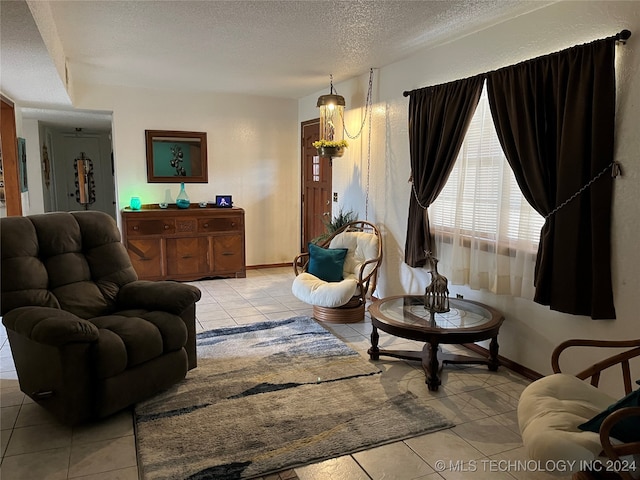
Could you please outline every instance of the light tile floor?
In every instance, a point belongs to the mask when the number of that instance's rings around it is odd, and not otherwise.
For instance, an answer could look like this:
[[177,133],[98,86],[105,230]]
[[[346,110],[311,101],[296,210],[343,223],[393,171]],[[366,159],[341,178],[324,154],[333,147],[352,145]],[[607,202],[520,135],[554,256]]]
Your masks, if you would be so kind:
[[[419,396],[430,398],[431,405],[453,421],[456,427],[265,477],[269,480],[290,479],[312,480],[419,479],[439,480],[474,479],[542,480],[556,478],[537,469],[535,464],[527,463],[517,426],[516,411],[518,396],[529,381],[504,368],[492,373],[484,367],[446,366],[443,372],[443,384],[437,392],[429,392],[424,382],[424,375],[418,363],[382,357],[377,363],[385,380],[394,381]],[[0,476],[3,480],[55,480],[60,479],[105,480],[138,480],[138,475],[132,414],[127,410],[103,421],[71,429],[58,423],[20,391],[5,330],[0,328],[0,446],[2,457]],[[288,318],[295,315],[311,315],[311,308],[291,295],[292,268],[248,270],[246,279],[221,279],[192,282],[202,290],[202,298],[197,306],[198,331],[233,325]],[[364,323],[326,326],[366,358],[371,324],[368,317]],[[380,346],[404,349],[419,349],[422,345],[381,333]],[[463,348],[447,345],[446,350],[455,351]]]

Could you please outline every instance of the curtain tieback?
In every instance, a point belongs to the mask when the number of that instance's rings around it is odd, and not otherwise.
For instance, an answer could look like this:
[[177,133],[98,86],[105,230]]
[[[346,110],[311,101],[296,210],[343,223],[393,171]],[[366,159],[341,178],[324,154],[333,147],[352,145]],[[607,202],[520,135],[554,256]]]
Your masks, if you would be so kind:
[[419,206],[424,210],[425,210],[429,207],[428,206],[424,206],[420,201],[415,187],[415,183],[413,180],[413,175],[411,175],[408,181],[410,184],[411,182],[413,194]]
[[614,161],[608,165],[588,182],[584,185],[575,193],[561,204],[554,209],[548,214],[544,218],[546,220],[557,213],[560,210],[580,195],[587,189],[597,180],[603,175],[611,168],[611,177],[614,178],[621,175],[621,171],[620,164]]

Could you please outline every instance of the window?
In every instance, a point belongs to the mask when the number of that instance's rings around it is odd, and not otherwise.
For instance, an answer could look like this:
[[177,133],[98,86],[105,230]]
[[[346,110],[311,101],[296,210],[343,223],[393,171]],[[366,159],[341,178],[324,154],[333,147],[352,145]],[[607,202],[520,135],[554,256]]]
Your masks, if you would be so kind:
[[312,181],[315,182],[319,182],[320,180],[320,157],[318,156],[313,156],[312,161]]
[[519,287],[512,289],[513,278],[508,281],[505,275],[512,278],[515,271],[516,283],[521,283],[522,267],[505,268],[506,263],[520,265],[525,257],[534,260],[544,219],[529,204],[523,196],[502,150],[496,134],[485,89],[484,90],[456,162],[445,187],[429,209],[430,225],[435,238],[437,254],[450,277],[451,283],[468,284],[474,288],[487,288],[496,293],[507,293],[520,296]]
[[516,242],[527,245],[529,250],[536,250],[544,220],[528,203],[523,196],[502,150],[494,128],[486,92],[484,91],[447,184],[430,209],[430,221],[436,230],[451,231],[458,228],[466,235],[493,241],[500,239],[508,240],[509,244]]

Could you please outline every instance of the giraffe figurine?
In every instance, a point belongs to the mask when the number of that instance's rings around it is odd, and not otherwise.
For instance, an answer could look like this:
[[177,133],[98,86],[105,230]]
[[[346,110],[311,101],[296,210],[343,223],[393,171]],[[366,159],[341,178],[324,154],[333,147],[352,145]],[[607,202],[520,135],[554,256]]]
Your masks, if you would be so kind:
[[438,259],[433,256],[431,252],[426,252],[427,258],[430,264],[431,283],[426,287],[424,299],[424,307],[432,313],[443,313],[449,311],[449,298],[448,281],[446,277],[438,273],[437,268]]

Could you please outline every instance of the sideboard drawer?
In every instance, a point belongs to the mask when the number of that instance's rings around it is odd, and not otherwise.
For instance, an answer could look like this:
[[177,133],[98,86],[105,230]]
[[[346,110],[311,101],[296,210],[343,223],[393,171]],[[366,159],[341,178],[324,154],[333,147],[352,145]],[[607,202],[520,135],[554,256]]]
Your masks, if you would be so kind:
[[173,219],[141,219],[137,220],[129,220],[127,223],[127,236],[152,235],[163,235],[170,234],[175,232],[175,223]]
[[179,233],[192,233],[192,234],[196,233],[196,219],[192,218],[178,218],[175,220],[176,224],[176,232]]
[[241,230],[243,225],[241,216],[227,216],[229,217],[206,218],[198,219],[198,232],[219,232],[236,231]]

